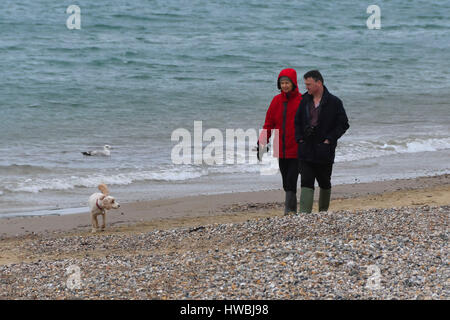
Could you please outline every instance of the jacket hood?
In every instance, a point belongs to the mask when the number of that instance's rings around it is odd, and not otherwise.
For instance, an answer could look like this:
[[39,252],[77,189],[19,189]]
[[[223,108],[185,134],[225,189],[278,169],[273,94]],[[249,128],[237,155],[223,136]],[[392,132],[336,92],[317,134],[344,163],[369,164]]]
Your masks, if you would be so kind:
[[[292,91],[295,94],[293,95],[298,95],[299,93],[297,81],[297,74],[296,70],[291,68],[286,68],[288,69],[283,69],[280,73],[277,80],[277,86],[279,90],[281,90],[280,79],[281,77],[285,76],[289,78],[294,85],[294,87]],[[284,92],[282,92],[283,96],[285,96]]]

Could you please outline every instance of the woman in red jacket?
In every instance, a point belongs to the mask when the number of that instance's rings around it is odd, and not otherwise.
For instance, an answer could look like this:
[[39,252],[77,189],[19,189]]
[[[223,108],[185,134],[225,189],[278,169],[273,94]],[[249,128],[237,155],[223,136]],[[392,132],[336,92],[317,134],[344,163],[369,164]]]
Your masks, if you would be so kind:
[[294,121],[296,113],[302,97],[298,89],[297,80],[297,72],[293,69],[285,69],[280,72],[277,82],[278,89],[282,92],[274,97],[267,111],[265,120],[264,129],[259,138],[259,148],[264,149],[270,138],[273,129],[278,130],[278,136],[277,141],[274,141],[274,156],[279,157],[279,167],[281,172],[283,184],[283,188],[286,193],[285,202],[285,215],[292,214],[297,212],[297,200],[296,196],[298,175],[298,165],[297,152],[298,146],[295,137],[295,128]]

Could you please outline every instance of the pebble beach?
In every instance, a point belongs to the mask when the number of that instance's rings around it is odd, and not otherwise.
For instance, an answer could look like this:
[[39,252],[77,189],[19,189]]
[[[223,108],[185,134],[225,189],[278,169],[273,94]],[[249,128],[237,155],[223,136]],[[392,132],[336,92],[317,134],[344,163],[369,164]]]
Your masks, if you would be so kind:
[[112,234],[35,236],[16,243],[15,251],[23,256],[23,262],[0,265],[0,299],[450,299],[450,270],[448,262],[448,247],[450,206],[421,206],[349,211],[319,212],[294,216],[278,216],[254,219],[236,223],[222,223],[130,234]]
[[[172,301],[166,311],[179,311],[170,319],[199,314],[194,305],[214,300],[263,300],[269,306],[271,300],[330,300],[385,300],[450,300],[449,231],[450,203],[450,71],[450,18],[450,1],[436,1],[426,6],[418,0],[381,1],[377,4],[351,1],[182,1],[81,1],[73,4],[62,1],[5,1],[0,10],[2,29],[0,98],[0,300],[131,300]],[[284,106],[282,126],[271,120],[280,91],[280,71],[287,68],[296,70],[297,88],[304,95],[309,91],[317,101],[320,95],[309,84],[308,70],[320,70],[327,90],[341,101],[351,126],[343,136],[323,116],[314,124],[336,146],[332,175],[331,203],[328,212],[318,212],[319,187],[315,189],[313,213],[284,216],[285,195],[277,157],[277,132],[273,132],[271,147],[261,160],[254,151],[262,127],[276,127],[286,150],[286,138],[295,131],[290,116],[295,114],[296,103]],[[104,183],[118,206],[104,214],[107,227],[92,232],[92,204],[88,202]],[[332,308],[315,308],[315,316]],[[299,176],[296,195],[299,202],[301,183]],[[308,314],[296,305],[295,314]],[[172,307],[180,299],[184,309]],[[153,307],[145,312],[160,314]]]

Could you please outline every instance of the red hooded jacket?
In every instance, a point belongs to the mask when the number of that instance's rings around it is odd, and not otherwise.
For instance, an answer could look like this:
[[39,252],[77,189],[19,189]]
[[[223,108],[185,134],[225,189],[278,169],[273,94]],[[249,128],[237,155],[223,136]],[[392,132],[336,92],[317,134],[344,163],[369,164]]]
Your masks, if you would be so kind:
[[297,72],[293,69],[285,69],[280,72],[277,82],[278,87],[281,91],[280,81],[280,77],[287,76],[291,80],[294,85],[293,90],[287,94],[282,91],[274,97],[267,111],[264,126],[259,138],[259,143],[261,146],[266,145],[273,132],[273,128],[278,130],[278,140],[275,135],[273,147],[275,157],[282,158],[297,158],[298,145],[295,139],[295,130],[294,119],[302,97],[298,89],[297,80]]

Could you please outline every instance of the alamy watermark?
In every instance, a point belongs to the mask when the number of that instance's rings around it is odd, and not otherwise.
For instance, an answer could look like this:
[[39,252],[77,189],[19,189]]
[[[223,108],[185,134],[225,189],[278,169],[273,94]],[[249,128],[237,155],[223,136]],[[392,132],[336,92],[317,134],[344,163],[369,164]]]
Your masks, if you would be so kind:
[[72,30],[73,29],[77,29],[77,30],[81,29],[81,10],[79,6],[75,5],[71,5],[67,8],[66,13],[70,15],[66,21],[66,25],[68,29]]
[[379,6],[377,5],[370,5],[369,7],[368,5],[366,12],[371,15],[369,17],[366,22],[367,28],[372,30],[375,29],[381,29],[381,10]]
[[67,278],[66,285],[69,290],[81,289],[81,283],[82,285],[81,278],[81,271],[79,266],[75,265],[71,265],[67,268],[66,273],[66,275],[69,275],[68,280]]
[[380,268],[376,265],[370,265],[367,267],[367,271],[369,275],[369,276],[366,283],[366,289],[375,290],[380,290],[381,288],[381,273]]
[[[66,25],[69,30],[74,30],[72,29],[81,30],[81,8],[77,5],[71,5],[66,9],[66,13],[70,15],[66,21]],[[381,29],[381,8],[377,5],[369,5],[366,10],[366,14],[371,14],[367,20],[366,19],[366,24],[368,29]]]
[[[225,129],[225,134],[219,129],[215,128],[211,128],[203,132],[203,121],[194,121],[194,130],[192,135],[190,131],[184,128],[179,128],[174,130],[171,135],[171,141],[178,142],[172,149],[171,154],[171,160],[173,164],[180,165],[208,165],[239,164],[253,164],[255,165],[259,163],[255,148],[259,139],[262,141],[267,141],[268,131],[263,129],[258,132],[256,129]],[[270,144],[272,147],[269,153],[265,158],[275,158],[279,156],[279,130],[275,129],[271,131],[271,137],[274,142]],[[263,175],[271,175],[275,174],[279,171],[261,167],[259,172]],[[259,148],[259,159],[262,159],[266,148]],[[204,143],[209,143],[205,146],[204,147]]]

